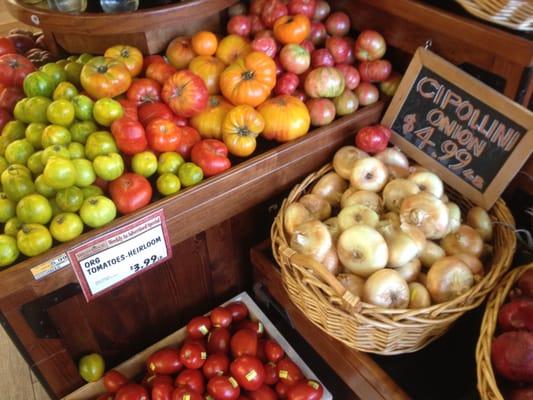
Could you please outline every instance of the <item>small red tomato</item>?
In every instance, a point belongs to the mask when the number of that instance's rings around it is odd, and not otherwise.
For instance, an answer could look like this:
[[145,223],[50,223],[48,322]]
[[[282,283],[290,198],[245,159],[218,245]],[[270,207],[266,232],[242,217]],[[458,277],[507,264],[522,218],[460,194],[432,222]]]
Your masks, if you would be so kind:
[[225,354],[229,353],[231,333],[227,328],[214,328],[209,334],[207,341],[207,349],[209,354],[214,353],[221,352]]
[[216,307],[211,311],[210,315],[210,319],[214,327],[226,327],[226,328],[230,326],[232,322],[232,315],[230,311],[222,307]]
[[239,322],[243,320],[247,317],[249,313],[247,308],[245,304],[242,302],[238,301],[227,304],[225,307],[227,309],[231,312],[233,322]]
[[234,357],[239,357],[244,355],[255,356],[257,355],[258,345],[258,338],[257,334],[253,331],[249,329],[241,329],[236,332],[231,339],[230,345],[232,353]]
[[369,126],[361,128],[357,133],[355,140],[357,147],[366,152],[372,154],[377,153],[384,150],[387,146],[388,142],[387,132],[383,130],[378,126]]
[[149,398],[147,390],[142,386],[134,383],[130,383],[123,386],[119,389],[115,396],[114,400],[148,400]]
[[280,399],[285,399],[287,398],[287,394],[289,387],[290,386],[281,381],[280,381],[276,384],[275,388],[276,392],[278,395]]
[[271,388],[269,386],[263,385],[258,389],[254,391],[248,393],[250,397],[251,400],[276,400],[279,398],[278,397],[275,391]]
[[123,99],[118,100],[121,105],[123,109],[124,113],[122,118],[126,118],[130,120],[137,121],[139,121],[137,104],[133,101],[129,100],[125,98],[121,98]]
[[274,89],[274,93],[277,95],[292,95],[298,86],[299,84],[299,80],[298,75],[291,72],[282,72],[277,79],[275,88]]
[[202,368],[204,376],[208,379],[210,379],[215,376],[220,376],[226,374],[229,369],[230,362],[228,356],[223,353],[215,353],[210,355],[209,355]]
[[323,389],[321,385],[317,382],[312,380],[303,380],[298,382],[289,388],[287,394],[287,400],[320,400],[323,395]]
[[108,392],[112,393],[116,393],[121,387],[127,384],[128,380],[123,374],[117,371],[112,369],[112,370],[107,371],[103,377],[103,382],[104,386]]
[[327,48],[322,48],[316,50],[311,53],[311,68],[326,67],[333,67],[335,63],[334,59],[332,55]]
[[265,373],[264,366],[258,358],[250,356],[242,356],[235,359],[230,366],[230,371],[232,375],[237,381],[241,387],[249,391],[253,391],[258,389],[263,385],[265,378]]
[[312,41],[308,39],[307,39],[300,43],[300,46],[306,50],[309,54],[310,55],[315,49],[315,47]]
[[210,332],[212,326],[211,321],[208,317],[204,316],[199,316],[190,320],[190,321],[187,325],[187,333],[189,338],[202,338]]
[[177,349],[168,347],[157,351],[148,357],[146,365],[149,372],[153,374],[171,375],[177,373],[182,369],[182,365],[180,361],[180,354]]
[[315,13],[316,7],[316,0],[291,0],[288,2],[288,6],[289,14],[292,15],[301,14],[306,16],[310,19],[312,19]]
[[125,154],[132,155],[139,153],[146,150],[148,143],[145,132],[145,130],[141,123],[132,119],[128,116],[123,116],[112,123],[111,128],[111,132],[120,151]]
[[265,384],[270,385],[274,385],[278,382],[279,378],[278,380],[276,365],[272,362],[268,362],[268,363],[264,365],[265,371]]
[[371,83],[365,82],[361,82],[354,91],[357,96],[360,105],[363,106],[370,105],[377,102],[379,98],[379,91],[377,87]]
[[160,152],[167,152],[176,151],[180,141],[180,137],[178,127],[171,121],[164,119],[153,119],[148,125],[146,129],[146,134],[149,147],[153,150]]
[[209,380],[207,387],[208,393],[216,400],[235,400],[239,397],[240,393],[240,388],[235,378],[226,376],[215,376]]
[[346,64],[341,64],[334,66],[343,74],[345,81],[345,87],[351,90],[353,90],[359,85],[360,81],[360,77],[359,72],[354,66]]
[[[250,22],[251,26],[251,33],[254,34],[266,30],[266,28],[260,16],[256,15],[249,15]],[[273,33],[272,36],[273,38]]]
[[158,385],[164,385],[169,384],[173,387],[174,381],[174,380],[171,376],[167,375],[152,375],[146,378],[147,387],[152,388]]
[[245,15],[238,15],[230,18],[227,25],[227,31],[229,34],[233,34],[246,37],[251,33],[251,22],[249,17]]
[[184,388],[176,388],[172,394],[172,396],[171,400],[203,400],[202,395],[197,392],[190,389]]
[[154,80],[147,78],[140,78],[134,80],[130,86],[126,94],[128,99],[136,102],[137,105],[141,105],[145,103],[151,103],[160,102],[161,100],[160,94],[161,90],[161,85]]
[[164,383],[163,384],[159,384],[153,387],[151,393],[151,400],[172,400],[172,395],[174,391],[174,387],[172,384]]
[[205,176],[208,177],[221,173],[231,167],[231,163],[228,157],[228,149],[224,143],[215,139],[204,139],[193,146],[191,153],[191,160],[202,169]]
[[162,63],[166,63],[166,60],[160,55],[151,55],[144,57],[143,62],[143,70],[142,68],[143,73],[145,72],[147,68],[150,64],[159,62]]
[[255,321],[246,320],[239,322],[235,327],[236,330],[241,329],[249,329],[256,333],[258,336],[262,336],[264,332],[264,325],[259,321]]
[[347,62],[348,57],[350,50],[350,45],[346,39],[339,37],[333,36],[326,39],[326,47],[329,51],[333,57],[335,63],[339,64]]
[[251,44],[253,50],[262,52],[268,55],[269,57],[274,58],[277,52],[277,44],[274,38],[268,37],[260,37],[254,39]]
[[289,385],[292,385],[304,377],[300,369],[293,361],[288,358],[284,358],[277,363],[277,371],[278,377],[280,381]]
[[346,13],[342,12],[334,12],[328,16],[325,22],[326,29],[329,34],[335,36],[339,36],[341,37],[347,35],[350,29],[351,25],[350,18]]
[[200,371],[196,369],[185,369],[178,374],[175,381],[175,386],[179,388],[181,387],[190,389],[195,391],[199,393],[204,393],[205,389],[205,381],[204,377]]
[[392,71],[392,64],[387,60],[381,60],[365,61],[361,62],[359,66],[359,70],[361,79],[366,82],[381,82],[386,80],[390,75]]
[[264,343],[264,349],[266,357],[270,362],[276,363],[283,358],[285,354],[283,348],[274,340],[270,339],[266,339]]
[[138,109],[138,117],[140,122],[145,128],[153,119],[163,119],[172,120],[174,116],[172,111],[166,104],[162,103],[146,103],[141,105]]
[[178,130],[180,134],[180,142],[178,147],[176,151],[186,160],[189,160],[191,156],[191,151],[195,144],[201,141],[201,137],[199,133],[196,129],[189,126],[182,126],[184,127],[179,126]]
[[145,206],[150,203],[152,196],[152,187],[150,183],[145,177],[135,173],[130,173],[128,172],[123,174],[118,178],[112,181],[109,185],[109,192],[113,201],[117,207],[118,211],[122,214],[128,214],[137,210]]
[[204,347],[197,343],[191,342],[186,342],[182,347],[180,351],[180,360],[183,365],[187,368],[192,369],[198,369],[202,367],[207,357]]

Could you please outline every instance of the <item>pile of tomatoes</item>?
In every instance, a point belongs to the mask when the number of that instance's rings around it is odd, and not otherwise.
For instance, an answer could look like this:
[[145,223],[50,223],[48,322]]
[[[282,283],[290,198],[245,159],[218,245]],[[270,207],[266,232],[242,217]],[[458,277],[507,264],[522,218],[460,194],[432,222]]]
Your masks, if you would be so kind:
[[265,336],[263,325],[258,321],[250,321],[248,309],[243,302],[234,302],[222,307],[218,307],[212,310],[210,315],[193,318],[187,326],[187,338],[180,347],[169,347],[161,349],[150,355],[146,361],[146,373],[138,383],[129,382],[122,374],[115,370],[108,371],[103,377],[103,382],[108,393],[99,396],[96,400],[201,400],[205,399],[218,400],[273,400],[278,399],[301,400],[321,400],[324,391],[320,383],[305,378],[301,370],[285,353],[282,347],[274,340]]

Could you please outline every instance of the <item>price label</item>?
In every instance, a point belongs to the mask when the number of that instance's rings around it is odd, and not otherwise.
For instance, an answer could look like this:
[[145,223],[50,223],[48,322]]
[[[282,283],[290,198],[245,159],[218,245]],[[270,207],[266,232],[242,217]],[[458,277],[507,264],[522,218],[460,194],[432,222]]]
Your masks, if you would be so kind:
[[73,267],[88,302],[108,291],[119,286],[136,276],[171,258],[172,253],[164,216],[163,210],[159,210],[109,233],[94,239],[68,251],[67,255]]

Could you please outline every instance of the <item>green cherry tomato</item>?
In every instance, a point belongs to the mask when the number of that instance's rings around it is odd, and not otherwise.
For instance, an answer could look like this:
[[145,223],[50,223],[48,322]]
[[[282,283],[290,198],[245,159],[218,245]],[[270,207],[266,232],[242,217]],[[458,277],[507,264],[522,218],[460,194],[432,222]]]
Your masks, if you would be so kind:
[[29,98],[22,98],[22,99],[18,101],[15,105],[13,112],[13,115],[15,119],[19,121],[24,123],[28,123],[30,122],[28,118],[27,119],[26,108],[26,103],[28,102]]
[[64,99],[73,101],[71,99],[78,95],[78,90],[75,85],[69,82],[60,82],[56,88],[53,93],[53,100]]
[[10,219],[14,217],[15,215],[16,204],[8,198],[6,194],[2,192],[0,192],[0,223],[5,223]]
[[66,73],[63,68],[59,65],[55,63],[49,63],[40,67],[40,71],[44,72],[46,74],[52,79],[54,86],[56,86],[67,79]]
[[110,98],[103,98],[98,100],[94,103],[93,112],[93,117],[100,125],[108,127],[116,120],[123,116],[123,110],[121,104],[117,101]]
[[74,122],[75,114],[75,109],[73,104],[69,100],[65,99],[59,99],[52,102],[48,107],[46,113],[47,118],[50,123],[67,127]]
[[51,103],[50,99],[42,96],[38,96],[30,98],[25,102],[24,106],[25,118],[28,122],[41,123],[46,124],[48,121],[47,114],[47,110]]
[[42,157],[43,151],[41,150],[32,154],[29,158],[27,162],[27,166],[30,170],[34,176],[40,175],[43,172],[44,168],[44,164],[42,161]]
[[42,174],[38,176],[37,177],[34,183],[36,192],[49,199],[55,197],[55,196],[57,192],[54,188],[50,187],[46,182],[43,175]]
[[76,142],[71,142],[68,146],[68,150],[70,154],[70,157],[72,160],[77,159],[85,158],[85,148],[83,144]]
[[86,157],[90,160],[94,160],[97,156],[110,154],[118,151],[115,141],[113,137],[110,132],[104,131],[97,131],[89,135],[85,144],[85,151]]
[[57,144],[60,145],[67,145],[72,141],[70,131],[66,127],[52,124],[46,127],[43,131],[41,140],[43,148],[46,148]]
[[80,374],[83,379],[88,382],[94,382],[99,380],[103,375],[105,371],[105,363],[103,359],[100,355],[96,353],[92,353],[81,358],[78,365]]
[[117,153],[111,153],[107,155],[100,155],[93,159],[93,167],[95,172],[97,176],[107,181],[111,181],[118,178],[123,174],[124,170],[124,163],[122,157]]
[[46,227],[40,224],[35,224],[23,224],[17,235],[17,246],[21,253],[29,257],[32,257],[43,253],[52,247],[52,236]]
[[42,142],[42,138],[43,132],[47,125],[40,123],[30,123],[26,128],[25,133],[25,137],[32,145],[36,149],[43,149]]
[[6,223],[4,227],[4,233],[7,235],[12,237],[16,239],[17,234],[20,229],[22,225],[22,222],[16,217],[11,217]]
[[57,204],[63,212],[75,212],[79,210],[84,200],[83,193],[80,188],[75,186],[71,186],[71,187],[59,190],[56,195],[55,199]]
[[5,151],[4,155],[9,164],[26,164],[31,155],[34,153],[34,149],[30,142],[26,139],[20,139],[12,142],[8,145]]
[[63,145],[54,145],[48,147],[43,150],[42,155],[42,163],[45,165],[50,158],[54,157],[58,157],[68,159],[70,159],[70,153],[67,147]]
[[84,226],[82,221],[80,217],[76,214],[67,212],[56,215],[52,220],[50,227],[50,233],[54,239],[60,242],[66,242],[71,240],[81,235],[83,231]]
[[166,196],[176,193],[180,190],[181,186],[180,180],[175,174],[169,173],[164,173],[157,178],[156,185],[158,192],[163,195]]
[[39,194],[31,194],[22,198],[18,203],[16,207],[16,212],[17,218],[24,223],[27,224],[35,223],[44,225],[48,223],[52,217],[52,210],[47,198]]
[[83,121],[92,121],[93,115],[93,111],[94,101],[86,95],[76,95],[70,100],[74,106],[75,110],[75,115],[76,119]]
[[73,186],[76,180],[76,170],[72,161],[64,158],[56,157],[51,157],[47,162],[44,169],[43,174],[46,183],[51,187],[58,190]]
[[79,212],[79,214],[84,224],[92,228],[98,228],[105,225],[113,220],[116,216],[116,207],[112,200],[104,196],[100,195],[87,198],[84,202]]
[[36,71],[27,75],[24,80],[23,85],[23,90],[27,97],[43,96],[51,99],[55,86],[54,82],[50,76],[45,73],[41,71]]
[[149,151],[145,151],[140,153],[135,154],[132,158],[131,164],[133,172],[134,172],[145,177],[149,177],[153,175],[157,171],[158,167],[158,162],[157,158],[153,152]]
[[201,168],[195,164],[191,162],[187,162],[180,166],[178,172],[178,176],[183,186],[186,187],[192,186],[202,181],[203,177],[203,172]]
[[25,138],[26,124],[18,120],[12,120],[7,123],[2,130],[1,136],[6,138],[10,142],[16,140]]
[[159,175],[167,173],[177,174],[180,166],[185,163],[184,159],[179,153],[173,152],[166,152],[161,154],[160,154],[158,162],[158,167],[157,171]]
[[98,130],[97,125],[92,121],[82,121],[73,123],[69,128],[71,135],[72,140],[79,143],[84,144],[86,143],[87,139],[90,135]]
[[75,185],[82,188],[92,185],[96,179],[96,174],[95,174],[92,162],[86,159],[75,159],[71,161],[74,165],[76,170],[76,178]]
[[15,262],[19,255],[19,251],[17,245],[17,241],[13,237],[4,234],[0,234],[0,267],[5,267]]

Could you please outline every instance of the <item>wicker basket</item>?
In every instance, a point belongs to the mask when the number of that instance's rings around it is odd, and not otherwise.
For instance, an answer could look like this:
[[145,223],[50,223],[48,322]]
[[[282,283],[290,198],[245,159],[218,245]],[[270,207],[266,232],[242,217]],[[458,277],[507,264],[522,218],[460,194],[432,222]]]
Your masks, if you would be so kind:
[[515,283],[526,270],[533,269],[533,263],[514,269],[503,278],[496,290],[492,292],[487,303],[481,326],[479,339],[476,348],[477,378],[477,386],[482,400],[505,400],[500,392],[497,385],[492,366],[491,357],[491,349],[492,341],[497,323],[499,309],[505,301],[510,290]]
[[526,32],[533,32],[533,3],[529,0],[457,0],[458,3],[467,11],[473,15],[486,21],[490,22],[513,29]]
[[[272,227],[271,234],[274,257],[281,267],[282,281],[293,303],[317,326],[349,347],[362,351],[387,355],[399,354],[417,351],[444,334],[454,321],[467,311],[477,307],[494,287],[500,278],[507,270],[511,262],[516,246],[514,231],[509,227],[514,226],[513,217],[503,201],[499,199],[490,212],[491,217],[501,223],[495,224],[493,245],[494,249],[492,260],[487,266],[487,274],[467,292],[452,301],[435,305],[422,309],[405,309],[401,310],[385,309],[362,302],[345,289],[336,278],[319,263],[292,250],[289,246],[283,226],[284,214],[289,204],[297,201],[323,175],[332,170],[332,166],[328,164],[296,185],[284,201]],[[474,205],[451,189],[447,187],[447,195],[460,206],[463,212]]]

